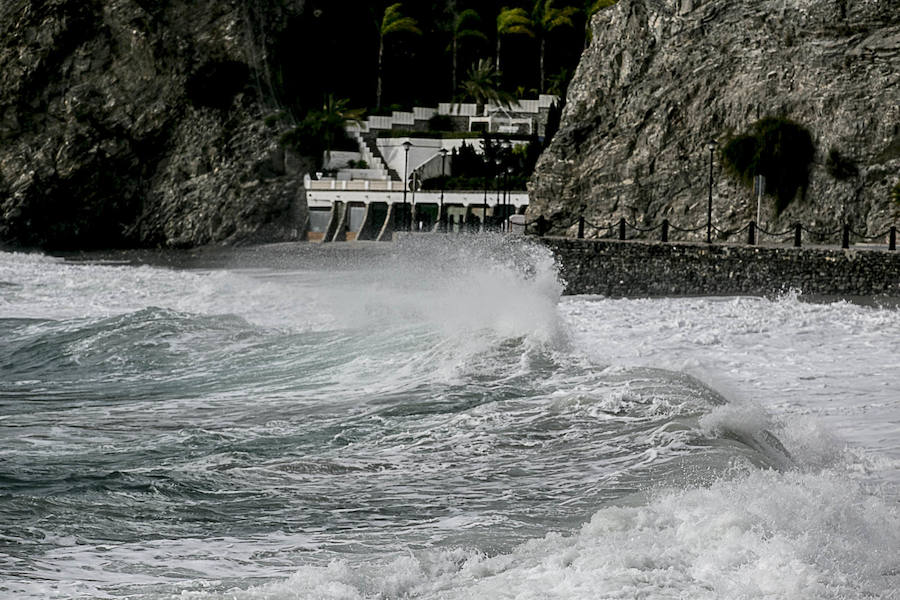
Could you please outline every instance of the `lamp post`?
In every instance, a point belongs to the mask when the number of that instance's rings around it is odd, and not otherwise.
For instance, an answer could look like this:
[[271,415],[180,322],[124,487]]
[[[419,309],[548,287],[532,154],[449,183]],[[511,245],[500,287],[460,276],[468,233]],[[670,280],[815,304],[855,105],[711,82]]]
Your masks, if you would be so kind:
[[495,170],[494,174],[496,193],[496,201],[493,213],[493,220],[495,228],[499,223],[498,214],[500,211],[500,199],[501,201],[500,181],[502,159],[499,153],[495,158]]
[[415,196],[418,185],[419,174],[418,170],[414,169],[410,177],[411,181],[410,184],[412,188],[410,218],[412,224],[410,230],[417,230],[416,211],[416,205]]
[[404,216],[403,218],[406,229],[408,232],[410,228],[410,222],[407,201],[407,191],[409,183],[407,178],[408,170],[408,161],[409,151],[412,145],[407,139],[402,145],[405,151],[405,159],[403,183],[403,212]]
[[[501,155],[506,162],[508,163],[511,155],[511,150],[512,144],[508,138],[501,143],[502,150]],[[501,212],[502,219],[501,223],[505,224],[508,214],[508,190],[504,188],[503,209]],[[508,164],[508,167],[504,170],[501,166],[501,172],[504,177],[504,187],[508,188],[508,179],[506,172],[512,170],[512,166]]]
[[506,168],[505,191],[505,209],[503,214],[504,218],[504,229],[508,231],[509,217],[511,212],[511,192],[509,180],[514,171],[514,167],[510,165]]
[[438,220],[438,231],[443,232],[446,228],[446,221],[447,221],[443,206],[444,200],[445,176],[445,162],[448,152],[446,148],[440,148],[442,170],[441,181],[441,189]]
[[485,159],[484,164],[484,191],[483,204],[482,227],[482,231],[484,231],[486,219],[487,205],[488,180],[490,167],[488,166],[492,163],[489,160]]
[[707,243],[711,244],[712,223],[711,219],[712,215],[712,199],[713,177],[713,155],[718,143],[714,140],[710,140],[707,145],[707,147],[710,153],[709,158],[709,172],[708,195],[707,231]]

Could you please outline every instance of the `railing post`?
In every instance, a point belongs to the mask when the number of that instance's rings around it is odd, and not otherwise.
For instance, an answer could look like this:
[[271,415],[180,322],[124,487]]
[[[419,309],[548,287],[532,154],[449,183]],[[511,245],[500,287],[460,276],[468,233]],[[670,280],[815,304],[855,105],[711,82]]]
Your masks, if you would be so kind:
[[626,240],[626,221],[624,217],[620,218],[619,225],[619,240]]
[[896,251],[896,246],[897,230],[895,225],[890,228],[889,239],[889,251]]
[[748,245],[756,245],[756,222],[751,220],[749,224],[748,231]]
[[800,223],[795,223],[794,242],[794,247],[801,247],[801,243],[802,227]]
[[669,228],[669,223],[668,219],[664,219],[662,223],[661,237],[661,241],[664,243],[668,242]]
[[849,224],[844,224],[843,228],[842,241],[842,248],[847,249],[849,248],[850,228]]
[[583,215],[579,217],[578,224],[578,239],[583,239],[584,237],[585,220],[583,216]]

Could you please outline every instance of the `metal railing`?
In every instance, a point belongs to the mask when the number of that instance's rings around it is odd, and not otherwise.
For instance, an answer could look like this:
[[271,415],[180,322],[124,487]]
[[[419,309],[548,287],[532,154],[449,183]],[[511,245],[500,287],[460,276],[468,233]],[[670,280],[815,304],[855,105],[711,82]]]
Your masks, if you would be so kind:
[[[790,242],[793,237],[793,247],[802,247],[804,231],[811,239],[816,238],[820,244],[827,245],[840,234],[840,244],[842,248],[849,248],[851,241],[874,242],[887,239],[888,250],[896,252],[897,226],[892,226],[882,232],[869,236],[856,231],[847,223],[837,230],[816,230],[799,223],[784,231],[770,231],[751,221],[746,225],[738,229],[724,230],[713,225],[711,229],[724,238],[729,238],[746,233],[747,245],[759,245],[761,236],[767,236],[774,241],[785,243]],[[670,242],[670,232],[692,234],[707,229],[707,223],[693,228],[683,228],[673,224],[667,218],[657,225],[642,227],[635,223],[630,223],[624,218],[604,224],[598,224],[587,221],[582,215],[564,225],[563,229],[567,230],[577,224],[577,239],[583,239],[588,228],[596,232],[603,232],[600,237],[624,241],[637,238],[628,236],[629,230],[641,234],[648,234],[660,230],[659,241],[665,243]],[[526,233],[542,236],[554,227],[553,223],[541,215],[536,219],[525,223]],[[645,235],[642,239],[648,239]]]

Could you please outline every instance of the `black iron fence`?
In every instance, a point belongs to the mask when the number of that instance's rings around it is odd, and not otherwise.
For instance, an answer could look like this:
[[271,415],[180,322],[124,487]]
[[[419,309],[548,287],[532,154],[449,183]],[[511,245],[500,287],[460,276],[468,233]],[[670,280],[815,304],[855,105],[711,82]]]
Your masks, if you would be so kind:
[[[824,245],[836,245],[839,239],[842,248],[849,248],[850,242],[869,242],[886,241],[889,250],[896,251],[897,227],[893,226],[875,235],[869,236],[856,231],[848,224],[834,230],[816,230],[799,223],[783,231],[770,231],[751,221],[740,229],[724,230],[712,225],[708,226],[720,236],[728,238],[745,234],[747,244],[754,245],[767,241],[787,243],[793,240],[794,247],[801,247],[803,243],[803,233],[807,234],[807,240]],[[629,231],[647,235],[659,230],[659,241],[666,243],[670,241],[670,232],[693,234],[708,228],[707,223],[693,228],[681,228],[665,219],[659,224],[651,227],[642,227],[621,217],[618,221],[599,225],[588,221],[581,216],[565,225],[564,229],[568,230],[577,223],[577,238],[583,239],[588,228],[596,232],[602,232],[598,237],[621,240],[636,239],[636,235],[629,237]],[[538,218],[525,224],[525,232],[542,237],[555,225],[549,220],[540,215]],[[650,236],[645,235],[639,239],[650,240]]]

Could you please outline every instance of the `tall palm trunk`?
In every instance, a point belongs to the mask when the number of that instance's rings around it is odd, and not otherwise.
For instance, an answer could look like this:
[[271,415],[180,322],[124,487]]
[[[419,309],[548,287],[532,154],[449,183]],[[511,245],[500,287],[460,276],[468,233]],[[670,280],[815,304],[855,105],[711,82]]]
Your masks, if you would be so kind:
[[452,88],[451,93],[455,93],[457,88],[457,39],[454,35],[452,43]]
[[545,37],[542,36],[540,40],[539,72],[540,81],[539,90],[540,93],[543,93],[545,89]]
[[496,54],[495,67],[496,71],[500,72],[501,50],[501,36],[498,31],[496,46]]
[[379,35],[379,47],[378,51],[377,74],[376,97],[376,109],[380,109],[381,105],[382,91],[382,64],[384,48],[384,43],[383,36]]

